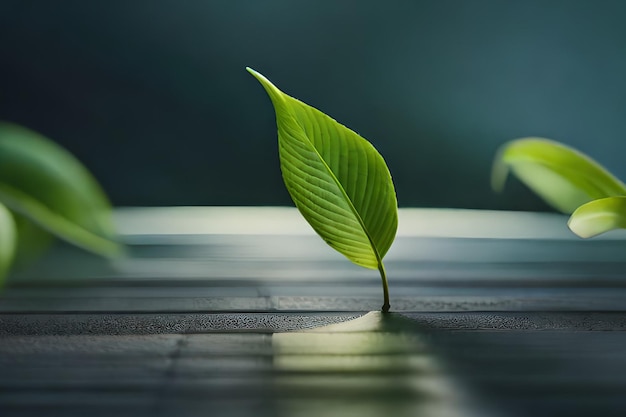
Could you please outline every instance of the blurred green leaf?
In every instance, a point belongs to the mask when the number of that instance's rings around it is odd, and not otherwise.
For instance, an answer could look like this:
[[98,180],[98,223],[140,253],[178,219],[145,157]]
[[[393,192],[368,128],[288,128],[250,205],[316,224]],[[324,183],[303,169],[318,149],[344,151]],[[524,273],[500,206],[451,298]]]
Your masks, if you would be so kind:
[[114,257],[120,253],[121,249],[117,243],[93,233],[71,221],[62,215],[56,213],[30,196],[8,186],[0,183],[0,201],[16,212],[24,216],[43,229],[65,240],[82,248],[104,256]]
[[318,110],[283,93],[262,75],[248,68],[249,72],[262,84],[274,105],[278,129],[279,151],[282,174],[287,189],[300,212],[318,234],[333,248],[360,266],[379,270],[383,281],[384,299],[383,311],[389,309],[387,280],[382,260],[394,240],[397,228],[397,201],[390,173],[382,157],[371,144],[359,135]]
[[29,264],[43,254],[50,246],[54,240],[54,236],[24,216],[16,212],[12,212],[16,225],[17,237],[14,263],[14,267],[18,268]]
[[626,228],[626,197],[609,197],[592,201],[577,208],[571,216],[568,222],[570,229],[579,236],[585,238],[592,237],[619,228]]
[[13,217],[9,211],[4,205],[0,204],[0,287],[2,286],[5,277],[12,263],[15,251],[16,235],[16,229]]
[[497,191],[502,190],[509,172],[513,172],[519,179],[551,206],[564,213],[571,213],[579,206],[593,200],[606,197],[626,195],[626,186],[599,164],[592,159],[578,151],[565,145],[547,139],[530,137],[516,140],[507,143],[501,147],[496,156],[492,172],[492,187]]
[[[106,256],[115,256],[121,252],[121,246],[113,241],[115,234],[111,218],[111,206],[100,186],[83,165],[72,155],[57,144],[26,128],[10,123],[0,122],[0,202],[44,230],[58,237],[92,252]],[[30,238],[21,240],[20,249],[26,251],[33,251],[45,244],[46,235],[32,230],[31,226],[21,225],[19,230],[30,233]]]

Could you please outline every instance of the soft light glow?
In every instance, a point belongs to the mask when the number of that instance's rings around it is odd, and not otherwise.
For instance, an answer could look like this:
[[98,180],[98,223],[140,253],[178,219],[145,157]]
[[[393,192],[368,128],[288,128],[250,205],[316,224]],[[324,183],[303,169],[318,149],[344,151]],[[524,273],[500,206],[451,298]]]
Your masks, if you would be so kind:
[[411,323],[399,316],[370,312],[361,318],[306,331],[273,334],[272,341],[274,355],[275,387],[281,394],[277,407],[289,416],[410,416],[427,415],[435,417],[485,415],[484,409],[477,413],[478,407],[469,400],[470,396],[459,383],[446,374],[442,361],[428,345],[426,338],[416,332]]
[[[122,236],[127,236],[192,235],[311,235],[315,233],[294,207],[163,207],[161,208],[120,208],[115,211],[115,221]],[[519,212],[483,210],[406,208],[399,211],[399,222],[398,237],[441,237],[507,239],[578,239],[566,228],[567,216],[553,213]],[[620,230],[602,236],[601,239],[626,239],[626,231]]]

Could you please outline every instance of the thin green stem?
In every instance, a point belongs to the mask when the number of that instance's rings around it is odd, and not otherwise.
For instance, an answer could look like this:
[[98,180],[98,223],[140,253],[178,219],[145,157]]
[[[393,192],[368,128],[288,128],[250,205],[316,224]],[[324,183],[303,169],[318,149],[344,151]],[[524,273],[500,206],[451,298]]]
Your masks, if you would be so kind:
[[384,303],[382,307],[382,313],[388,313],[390,309],[389,294],[388,283],[385,268],[381,259],[378,264],[378,269],[381,275],[382,282],[383,288],[384,299]]

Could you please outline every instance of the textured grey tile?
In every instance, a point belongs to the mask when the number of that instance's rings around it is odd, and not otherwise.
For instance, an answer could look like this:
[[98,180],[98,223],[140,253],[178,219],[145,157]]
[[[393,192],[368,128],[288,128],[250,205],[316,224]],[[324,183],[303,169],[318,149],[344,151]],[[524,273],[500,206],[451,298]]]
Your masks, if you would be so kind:
[[189,333],[241,331],[268,332],[285,331],[309,328],[345,321],[358,317],[360,313],[278,313],[223,313],[201,314],[92,314],[0,314],[0,335],[123,335],[182,334]]

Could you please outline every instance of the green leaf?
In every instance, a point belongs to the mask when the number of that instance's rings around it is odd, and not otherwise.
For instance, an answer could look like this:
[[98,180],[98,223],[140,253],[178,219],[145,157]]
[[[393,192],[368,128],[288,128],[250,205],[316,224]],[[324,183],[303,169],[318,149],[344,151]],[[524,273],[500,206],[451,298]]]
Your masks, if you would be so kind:
[[49,248],[54,240],[54,236],[39,226],[34,223],[26,217],[14,211],[12,214],[16,225],[17,237],[14,263],[14,267],[18,268],[27,265],[40,256]]
[[0,286],[1,288],[5,277],[11,266],[14,256],[16,240],[16,229],[13,217],[9,211],[4,205],[0,204]]
[[592,237],[619,228],[626,228],[626,197],[611,197],[595,200],[578,207],[571,216],[568,222],[569,228],[576,234],[581,237],[586,238]]
[[32,197],[4,184],[0,184],[0,200],[14,211],[22,215],[43,229],[73,244],[101,255],[113,257],[119,254],[121,249],[118,244],[111,240],[102,237],[78,225],[74,222],[61,215],[56,213]]
[[[111,217],[111,206],[100,186],[84,166],[68,152],[55,143],[28,129],[11,123],[0,122],[0,202],[38,227],[82,248],[104,256],[115,256],[122,252],[120,245],[113,241],[115,234]],[[20,248],[26,251],[41,247],[45,242],[45,234],[33,230],[32,226],[20,225],[20,231],[28,232],[29,239],[20,241]]]
[[379,270],[382,278],[385,302],[383,306],[385,312],[389,308],[386,276],[382,260],[393,242],[397,228],[397,200],[390,173],[382,157],[369,142],[354,132],[318,110],[282,92],[263,76],[251,69],[246,69],[263,85],[275,108],[278,132],[280,164],[285,185],[299,211],[318,234],[333,248],[355,263],[364,267]]
[[507,143],[500,148],[494,162],[492,173],[492,187],[497,191],[502,190],[509,171],[513,172],[519,179],[551,206],[564,213],[571,213],[579,206],[593,200],[606,197],[626,195],[626,186],[599,164],[579,151],[557,142],[546,139],[533,137],[515,140]]

